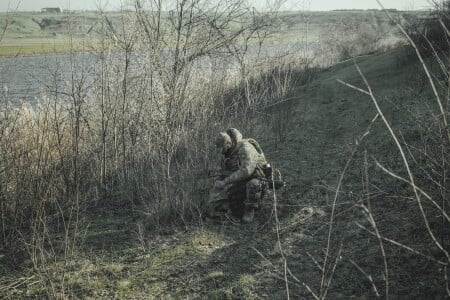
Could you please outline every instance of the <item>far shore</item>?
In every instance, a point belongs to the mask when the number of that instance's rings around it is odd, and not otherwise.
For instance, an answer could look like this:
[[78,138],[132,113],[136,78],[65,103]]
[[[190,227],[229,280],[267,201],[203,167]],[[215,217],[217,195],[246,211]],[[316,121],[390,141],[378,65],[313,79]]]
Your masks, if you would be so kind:
[[29,43],[19,44],[0,44],[0,57],[6,57],[29,56],[33,56],[49,54],[67,53],[74,52],[85,52],[95,50],[95,47],[86,45],[76,44],[72,45],[68,44],[43,44],[45,43],[39,44]]

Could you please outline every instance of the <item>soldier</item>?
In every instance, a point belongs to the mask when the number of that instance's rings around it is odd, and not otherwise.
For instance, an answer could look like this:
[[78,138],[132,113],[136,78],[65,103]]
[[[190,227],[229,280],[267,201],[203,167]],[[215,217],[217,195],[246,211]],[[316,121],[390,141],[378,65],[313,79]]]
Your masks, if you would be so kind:
[[263,196],[265,191],[265,182],[263,182],[264,174],[263,169],[267,162],[262,151],[258,149],[248,140],[242,138],[242,134],[237,129],[231,128],[224,132],[220,133],[215,142],[216,147],[222,150],[221,173],[223,177],[216,180],[213,189],[211,190],[209,200],[208,217],[212,218],[216,218],[231,210],[233,214],[241,218],[242,223],[249,223],[253,221],[254,216],[254,212]]

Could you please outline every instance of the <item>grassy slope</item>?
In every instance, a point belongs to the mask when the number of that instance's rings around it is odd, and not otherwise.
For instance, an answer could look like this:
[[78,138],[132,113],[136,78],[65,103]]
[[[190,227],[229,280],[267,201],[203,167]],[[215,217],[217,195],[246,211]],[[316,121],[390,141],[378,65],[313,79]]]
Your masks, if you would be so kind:
[[[103,212],[91,216],[89,230],[76,264],[67,266],[67,273],[59,273],[55,264],[48,277],[58,283],[65,277],[65,285],[79,298],[94,298],[105,297],[146,299],[150,298],[265,299],[286,298],[283,277],[283,264],[279,252],[269,194],[257,216],[257,222],[250,225],[193,225],[183,229],[175,229],[163,235],[144,234],[140,241],[136,221],[129,215],[116,216]],[[336,78],[362,87],[353,59],[339,64],[322,72],[311,86],[297,90],[293,95],[294,99],[288,108],[291,112],[287,137],[284,143],[275,143],[275,134],[257,135],[272,163],[282,170],[289,184],[285,192],[278,195],[280,203],[281,239],[290,268],[300,281],[317,291],[321,273],[308,255],[311,254],[320,264],[326,242],[330,209],[329,204],[334,194],[333,189],[356,138],[362,134],[375,115],[375,110],[369,98],[337,83]],[[349,267],[348,260],[352,259],[366,266],[364,259],[380,259],[372,252],[377,252],[376,241],[369,238],[357,239],[361,233],[346,222],[350,218],[361,218],[354,210],[343,204],[337,208],[336,236],[333,240],[332,254],[337,252],[336,245],[343,244],[342,262],[338,266],[329,297],[373,296],[368,283],[354,267]],[[388,102],[399,89],[404,89],[414,81],[411,70],[417,70],[417,65],[400,63],[404,48],[389,53],[364,56],[356,59],[362,70],[367,76],[387,113],[387,117],[395,123],[400,108],[412,99],[403,99],[398,109]],[[362,147],[385,163],[395,159],[396,153],[380,121],[376,121]],[[352,187],[361,184],[361,166],[357,163],[351,165],[340,202],[351,201]],[[418,295],[426,292],[426,287],[410,287],[408,279],[402,283],[403,287],[395,281],[396,264],[392,262],[392,295]],[[24,283],[13,297],[45,293],[44,286],[33,279]],[[291,298],[311,297],[305,287],[291,279],[290,286]],[[370,270],[382,294],[381,261],[380,268]],[[22,274],[4,276],[6,282],[15,282]],[[278,113],[284,109],[281,105],[272,114]]]

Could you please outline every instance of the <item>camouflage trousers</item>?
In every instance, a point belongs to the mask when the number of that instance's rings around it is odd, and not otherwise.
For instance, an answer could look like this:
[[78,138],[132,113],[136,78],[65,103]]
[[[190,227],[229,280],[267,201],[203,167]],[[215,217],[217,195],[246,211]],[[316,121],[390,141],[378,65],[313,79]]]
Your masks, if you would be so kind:
[[208,204],[208,216],[215,217],[220,215],[230,210],[231,210],[234,215],[240,217],[242,216],[246,208],[251,208],[258,209],[258,204],[263,197],[265,192],[265,184],[260,180],[255,178],[250,180],[245,181],[229,185],[226,185],[224,189],[220,189],[213,187],[210,192]]

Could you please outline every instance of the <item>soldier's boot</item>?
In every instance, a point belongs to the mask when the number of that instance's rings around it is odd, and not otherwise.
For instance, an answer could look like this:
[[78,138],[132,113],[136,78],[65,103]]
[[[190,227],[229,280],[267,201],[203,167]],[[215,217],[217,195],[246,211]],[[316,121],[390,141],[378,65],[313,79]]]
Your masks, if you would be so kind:
[[205,219],[206,223],[210,223],[213,224],[217,223],[221,223],[224,218],[222,217],[229,212],[229,205],[228,200],[224,199],[222,200],[216,201],[212,203],[210,203],[206,213]]
[[242,223],[249,223],[253,222],[255,213],[255,209],[257,209],[259,205],[257,203],[261,201],[264,191],[264,189],[261,181],[257,179],[251,179],[246,185],[246,190],[245,209],[244,213],[241,219]]
[[242,223],[246,224],[251,223],[253,222],[254,218],[254,211],[255,211],[253,207],[247,207],[245,210],[244,214],[241,219]]

